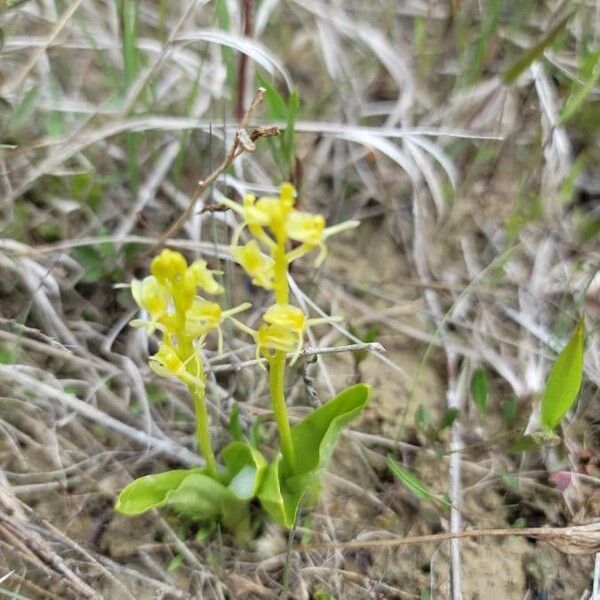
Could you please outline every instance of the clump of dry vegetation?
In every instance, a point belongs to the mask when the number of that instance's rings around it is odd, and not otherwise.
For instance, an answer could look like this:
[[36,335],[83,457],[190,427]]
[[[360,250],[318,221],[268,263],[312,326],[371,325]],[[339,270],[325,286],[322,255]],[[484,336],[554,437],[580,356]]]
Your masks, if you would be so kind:
[[[60,2],[56,0],[4,0],[0,18],[0,596],[11,598],[297,598],[301,599],[426,598],[596,598],[600,592],[600,491],[599,403],[600,229],[598,162],[600,47],[599,9],[592,3],[516,2],[320,2],[304,0]],[[130,518],[114,511],[117,494],[138,476],[200,466],[193,406],[184,386],[149,369],[148,356],[157,352],[157,338],[127,324],[139,315],[128,285],[148,273],[151,258],[165,245],[224,273],[223,309],[251,301],[244,323],[255,330],[271,302],[269,293],[245,278],[229,251],[239,220],[229,201],[276,194],[282,180],[295,184],[298,210],[321,213],[331,225],[353,218],[361,224],[329,241],[327,262],[300,261],[289,271],[289,302],[313,317],[345,316],[307,330],[307,344],[286,374],[287,409],[294,424],[348,385],[370,384],[373,399],[339,442],[317,507],[301,509],[290,530],[258,518],[250,540],[240,544],[226,529],[161,510]],[[269,401],[268,372],[257,367],[254,342],[223,322],[224,351],[211,336],[202,349],[211,440],[217,452],[240,434],[274,459],[279,442]]]

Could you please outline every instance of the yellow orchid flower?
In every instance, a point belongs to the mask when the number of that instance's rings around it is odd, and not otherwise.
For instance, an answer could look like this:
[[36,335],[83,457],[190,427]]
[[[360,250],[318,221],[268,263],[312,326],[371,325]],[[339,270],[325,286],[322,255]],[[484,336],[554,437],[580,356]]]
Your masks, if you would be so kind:
[[168,249],[163,249],[160,254],[153,259],[151,263],[151,272],[158,281],[164,285],[168,282],[172,282],[180,280],[184,275],[187,269],[187,262],[184,256],[179,252]]
[[301,346],[302,339],[299,335],[288,327],[272,324],[263,324],[258,330],[255,337],[257,349],[257,358],[262,355],[269,357],[270,351],[279,351],[287,353],[298,352],[299,342]]
[[263,319],[267,324],[276,325],[287,328],[296,333],[303,333],[306,323],[306,316],[302,310],[294,306],[287,304],[274,304],[263,314]]
[[325,221],[321,215],[313,215],[309,213],[302,213],[299,211],[295,211],[288,217],[287,230],[289,238],[303,243],[285,255],[289,264],[316,248],[320,250],[314,265],[319,266],[324,261],[327,255],[327,248],[325,242],[331,236],[346,230],[351,229],[359,225],[359,221],[354,220],[350,220],[328,227],[324,227]]
[[285,225],[287,234],[290,239],[307,244],[314,247],[322,243],[325,229],[325,220],[323,215],[293,210],[289,215]]
[[149,276],[140,281],[136,279],[132,280],[131,285],[131,289],[132,295],[137,305],[148,313],[154,319],[160,318],[166,311],[168,306],[169,298],[167,291],[162,287],[154,277]]
[[273,289],[273,282],[274,272],[273,270],[274,262],[272,258],[263,254],[260,250],[260,248],[255,240],[252,240],[245,245],[232,248],[231,253],[233,257],[242,267],[251,278],[253,283],[258,286],[267,289]]
[[[162,340],[159,345],[158,352],[149,358],[149,367],[157,374],[164,377],[175,377],[187,385],[191,385],[204,387],[204,382],[202,378],[189,372],[187,365],[191,362],[200,360],[197,351],[185,361],[182,361],[177,351],[169,342]],[[202,375],[203,371],[201,366],[197,364],[196,372]]]
[[251,307],[251,304],[247,302],[230,309],[224,311],[218,303],[210,302],[204,300],[198,299],[186,313],[186,335],[193,339],[203,339],[211,330],[216,330],[218,335],[218,354],[223,354],[223,336],[221,325],[224,320],[229,319],[239,328],[254,336],[253,331],[234,318],[235,315]]
[[195,284],[207,293],[212,295],[222,293],[224,288],[215,280],[214,275],[217,272],[208,269],[206,261],[202,260],[197,260],[192,263],[188,269],[195,282]]

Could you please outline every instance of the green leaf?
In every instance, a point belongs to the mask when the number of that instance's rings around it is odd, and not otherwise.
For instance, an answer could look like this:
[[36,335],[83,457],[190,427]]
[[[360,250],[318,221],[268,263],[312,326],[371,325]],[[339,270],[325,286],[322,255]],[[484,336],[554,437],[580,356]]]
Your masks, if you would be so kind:
[[171,573],[172,572],[176,571],[181,565],[183,561],[183,556],[180,554],[176,554],[173,558],[169,563],[167,567],[167,572]]
[[502,410],[501,416],[503,421],[506,426],[510,425],[517,415],[518,407],[518,398],[514,395],[510,395],[503,405]]
[[281,136],[281,146],[284,157],[290,171],[292,171],[295,152],[295,125],[300,103],[298,91],[294,89],[290,94],[288,106],[288,111],[286,127]]
[[227,468],[228,489],[234,493],[240,499],[248,500],[254,497],[258,490],[267,467],[266,461],[260,452],[248,444],[243,442],[235,441],[224,448],[221,453],[223,461]]
[[275,522],[287,528],[293,527],[297,510],[301,500],[301,496],[282,489],[280,470],[282,459],[282,455],[278,454],[274,461],[268,466],[265,473],[257,496],[263,508],[271,518]]
[[459,411],[456,407],[452,407],[445,410],[440,423],[440,430],[450,427],[455,422],[459,415]]
[[539,448],[539,444],[533,436],[528,434],[529,435],[522,435],[515,440],[510,443],[507,448],[508,452],[518,454],[526,452]]
[[290,472],[283,464],[281,455],[268,467],[257,495],[264,509],[274,521],[288,528],[294,525],[298,509],[304,497],[309,502],[315,501],[318,494],[321,476],[329,461],[341,432],[364,408],[369,401],[371,390],[370,385],[358,384],[343,391],[331,400],[311,413],[301,422],[291,428],[297,463],[295,472]]
[[520,75],[536,60],[541,57],[546,49],[553,44],[566,27],[568,22],[574,14],[573,10],[560,20],[555,27],[551,29],[549,33],[536,44],[521,54],[517,59],[504,73],[502,78],[504,84],[509,85],[515,82]]
[[229,427],[232,437],[237,441],[243,442],[245,439],[240,422],[240,409],[238,403],[234,403],[231,410],[229,422]]
[[265,102],[269,119],[275,120],[288,121],[289,111],[287,103],[268,79],[257,72],[257,78],[260,86],[266,90],[265,95]]
[[576,91],[571,93],[560,112],[559,120],[562,125],[569,120],[579,109],[589,95],[593,90],[600,76],[600,50],[598,50],[586,58],[586,69],[589,73],[581,86]]
[[216,528],[216,523],[213,521],[207,523],[203,526],[199,528],[194,538],[196,542],[201,543],[205,542],[208,538],[212,535]]
[[332,399],[308,415],[303,421],[292,427],[292,436],[297,458],[297,473],[302,474],[325,468],[331,456],[338,438],[344,428],[359,415],[368,403],[371,393],[371,387],[365,384],[357,384],[344,390]]
[[584,322],[583,317],[579,322],[571,338],[557,358],[550,372],[543,394],[541,402],[541,419],[543,427],[550,430],[554,430],[575,402],[581,385],[583,369],[583,362],[585,335]]
[[487,406],[489,391],[489,381],[487,371],[482,368],[478,368],[473,373],[470,384],[470,389],[473,400],[482,415],[487,411]]
[[[367,328],[364,332],[360,332],[352,326],[349,326],[350,333],[365,343],[371,343],[375,342],[379,334],[379,328],[373,324]],[[361,349],[353,352],[356,364],[359,364],[368,357],[369,353],[368,349]]]
[[174,470],[158,474],[154,474],[141,477],[128,484],[120,493],[116,501],[115,510],[123,515],[139,515],[151,509],[163,506],[167,503],[167,497],[170,492],[178,487],[186,477],[193,473],[200,473],[200,469]]
[[520,490],[520,481],[518,476],[514,474],[506,473],[501,475],[501,480],[506,487],[508,489],[519,494]]
[[327,591],[322,589],[317,589],[319,590],[316,590],[313,596],[313,600],[336,600],[335,596],[334,596]]
[[11,348],[6,348],[0,345],[0,364],[6,364],[4,365],[13,364],[15,361],[16,356],[18,353],[18,346],[16,345]]
[[227,503],[236,503],[237,497],[222,484],[203,473],[194,473],[187,476],[177,488],[167,493],[165,504],[177,513],[198,520],[218,519],[223,516],[223,511]]
[[418,428],[424,432],[428,430],[430,426],[432,421],[431,414],[421,403],[417,409],[415,413],[415,423]]
[[96,283],[102,278],[106,271],[104,260],[98,250],[97,250],[92,246],[82,246],[73,248],[73,253],[76,258],[82,265],[84,269],[83,280],[86,283]]
[[391,456],[387,456],[387,463],[388,467],[394,476],[412,493],[418,498],[422,500],[429,500],[438,502],[447,507],[451,507],[451,504],[444,498],[434,494],[423,484],[419,478],[397,462]]

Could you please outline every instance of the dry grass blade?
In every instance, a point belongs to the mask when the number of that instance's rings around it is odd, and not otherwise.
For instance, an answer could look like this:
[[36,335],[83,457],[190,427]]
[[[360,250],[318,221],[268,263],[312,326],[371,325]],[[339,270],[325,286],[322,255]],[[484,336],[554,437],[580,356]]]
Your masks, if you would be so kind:
[[549,527],[537,527],[518,529],[479,529],[414,536],[407,536],[402,538],[343,542],[319,542],[297,546],[298,550],[308,551],[314,549],[325,549],[332,548],[350,550],[373,548],[399,548],[405,546],[434,543],[434,544],[455,539],[497,537],[525,537],[537,539],[550,544],[562,552],[568,554],[596,554],[600,549],[600,521],[588,524],[557,528]]

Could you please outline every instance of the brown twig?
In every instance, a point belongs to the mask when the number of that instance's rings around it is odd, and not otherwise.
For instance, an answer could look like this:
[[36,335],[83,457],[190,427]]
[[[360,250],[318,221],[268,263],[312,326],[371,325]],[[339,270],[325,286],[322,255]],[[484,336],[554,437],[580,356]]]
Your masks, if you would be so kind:
[[[237,119],[242,119],[244,112],[247,72],[248,57],[246,53],[242,52],[239,57],[238,67],[237,88],[237,99],[235,111],[235,115]],[[252,0],[243,0],[242,5],[243,32],[245,37],[251,37],[252,33]]]
[[565,527],[534,527],[518,529],[513,528],[505,529],[497,528],[465,530],[457,532],[449,532],[380,540],[357,540],[345,542],[320,542],[300,545],[297,549],[302,551],[333,548],[338,549],[388,548],[429,543],[437,543],[453,539],[483,537],[532,537],[549,543],[562,552],[569,554],[587,554],[600,552],[600,521],[587,524]]
[[259,138],[279,135],[279,129],[275,127],[258,127],[249,134],[246,130],[249,121],[262,101],[266,92],[265,88],[258,88],[250,106],[246,112],[235,135],[234,141],[229,151],[217,168],[206,178],[199,181],[189,204],[183,213],[166,231],[151,251],[154,251],[164,245],[166,241],[176,233],[190,217],[198,200],[203,192],[220,177],[223,172],[229,167],[238,156],[245,152],[253,152],[255,148],[255,143]]

